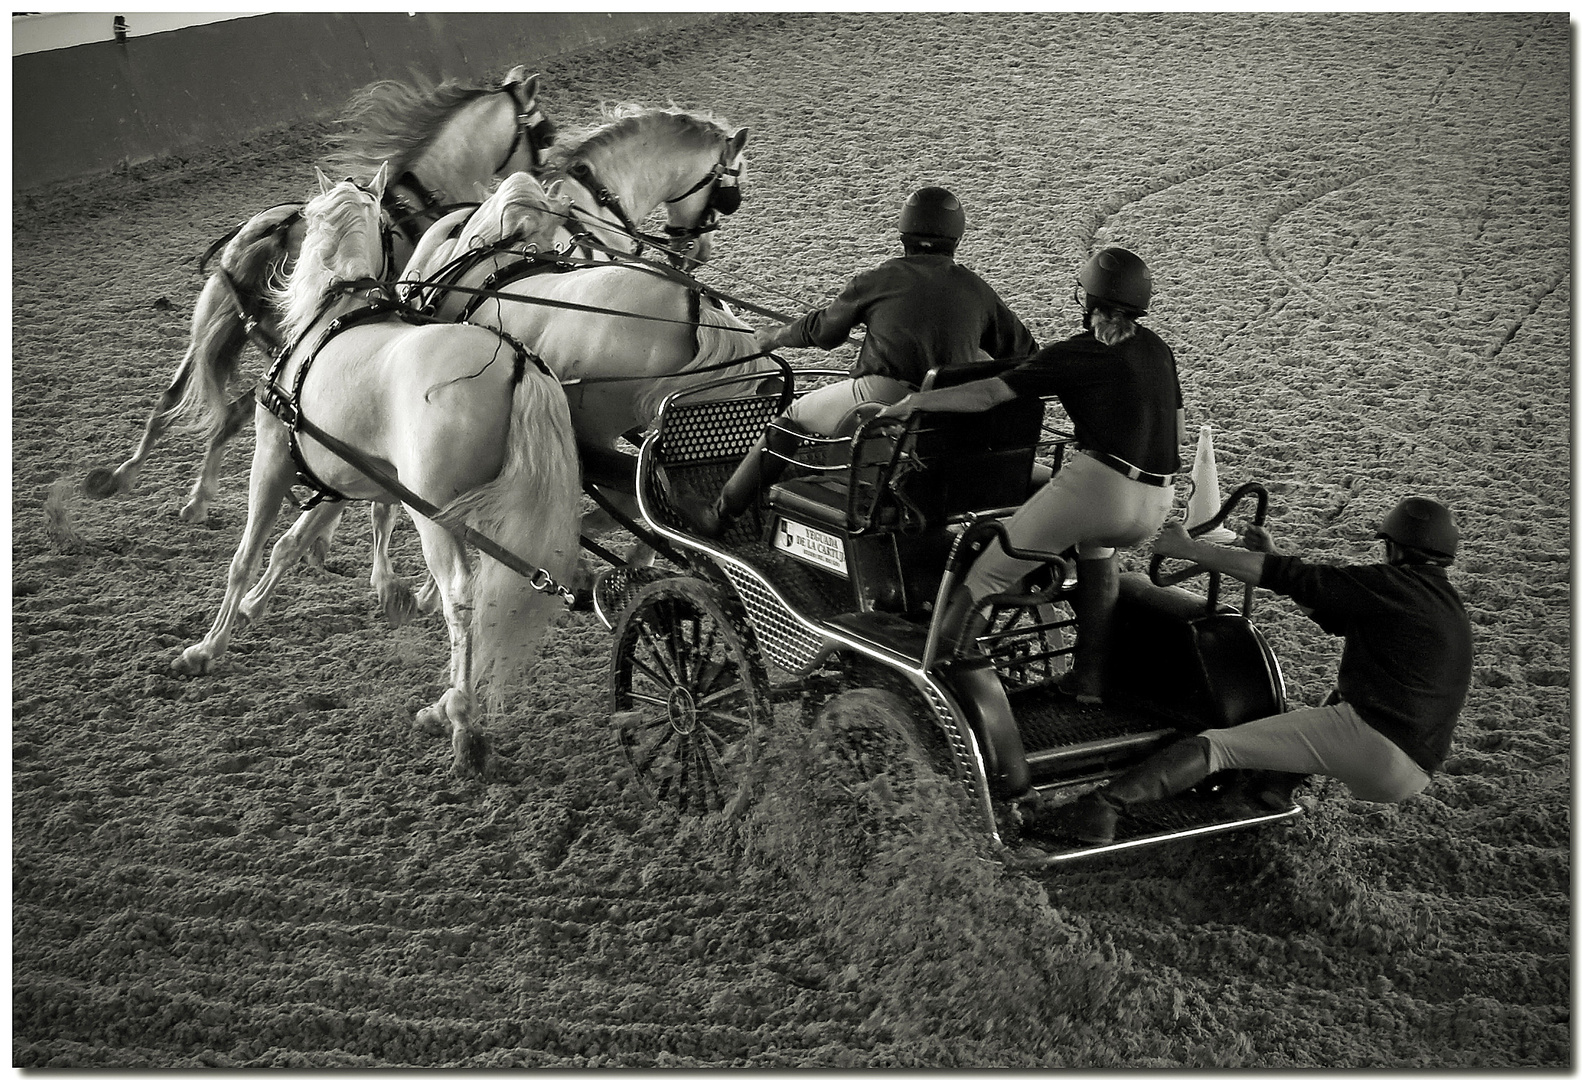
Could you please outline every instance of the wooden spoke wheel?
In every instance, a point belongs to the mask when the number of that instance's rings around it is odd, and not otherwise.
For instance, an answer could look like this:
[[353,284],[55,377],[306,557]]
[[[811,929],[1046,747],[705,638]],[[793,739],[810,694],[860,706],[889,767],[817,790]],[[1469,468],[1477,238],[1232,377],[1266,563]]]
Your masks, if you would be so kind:
[[763,730],[771,717],[767,675],[739,605],[712,586],[693,577],[671,577],[644,586],[625,609],[616,625],[611,668],[610,703],[621,748],[643,790],[656,802],[684,812],[701,813],[725,808],[735,799],[758,752]]

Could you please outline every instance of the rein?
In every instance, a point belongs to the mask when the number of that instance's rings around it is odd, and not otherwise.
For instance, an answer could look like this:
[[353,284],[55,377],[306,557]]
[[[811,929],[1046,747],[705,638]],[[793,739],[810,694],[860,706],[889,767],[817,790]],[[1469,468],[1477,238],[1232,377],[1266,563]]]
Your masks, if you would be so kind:
[[[704,325],[693,320],[683,320],[505,292],[496,289],[469,287],[437,279],[442,275],[459,276],[454,267],[464,260],[474,265],[489,254],[514,254],[524,261],[547,267],[559,267],[569,270],[623,265],[672,281],[714,301],[735,306],[788,324],[792,317],[708,286],[686,271],[647,260],[634,254],[587,239],[583,243],[590,243],[610,258],[598,259],[497,247],[481,248],[458,257],[436,271],[433,278],[410,284],[409,296],[430,290],[455,292],[479,299],[497,299],[561,309],[696,327]],[[752,328],[724,326],[717,329],[741,333],[753,333]],[[469,313],[477,307],[469,304]]]

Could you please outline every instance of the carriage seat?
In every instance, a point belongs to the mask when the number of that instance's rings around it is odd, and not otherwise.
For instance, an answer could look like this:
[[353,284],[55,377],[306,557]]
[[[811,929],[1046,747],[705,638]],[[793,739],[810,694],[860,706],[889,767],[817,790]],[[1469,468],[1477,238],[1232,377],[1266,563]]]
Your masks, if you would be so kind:
[[[770,487],[769,506],[784,516],[836,532],[916,531],[969,513],[1020,505],[1029,495],[1035,457],[1043,429],[1044,402],[1037,398],[1018,398],[981,413],[919,413],[902,433],[893,424],[861,428],[851,447],[850,463],[842,468],[787,479]],[[997,373],[1006,367],[1004,363],[956,365],[931,372],[925,388],[957,384]]]

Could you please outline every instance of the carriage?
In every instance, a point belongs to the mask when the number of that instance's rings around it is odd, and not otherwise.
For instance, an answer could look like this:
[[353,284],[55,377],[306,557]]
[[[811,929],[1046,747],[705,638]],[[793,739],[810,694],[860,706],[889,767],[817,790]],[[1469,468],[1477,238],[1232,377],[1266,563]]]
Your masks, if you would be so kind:
[[[971,642],[944,641],[935,613],[983,544],[1009,544],[1000,523],[1029,496],[1036,461],[1056,470],[1070,438],[1045,430],[1043,401],[1018,399],[983,415],[863,422],[841,438],[815,441],[720,542],[688,531],[679,500],[708,496],[806,381],[820,376],[752,352],[751,329],[682,267],[705,259],[716,217],[732,212],[746,134],[673,110],[646,110],[617,121],[568,157],[567,178],[591,201],[582,218],[628,237],[637,248],[613,249],[583,228],[567,241],[585,256],[552,239],[563,217],[535,179],[514,173],[478,211],[457,212],[494,230],[468,272],[489,275],[473,286],[440,277],[446,291],[421,311],[374,280],[389,269],[376,241],[385,169],[370,188],[320,179],[323,229],[310,276],[294,275],[281,326],[313,346],[278,350],[256,444],[248,523],[213,628],[172,663],[184,675],[210,671],[236,627],[261,615],[283,572],[334,527],[344,497],[375,499],[374,587],[392,623],[440,606],[453,638],[449,690],[417,719],[430,730],[451,729],[458,772],[481,772],[489,757],[473,703],[477,672],[524,670],[551,595],[573,598],[561,582],[576,514],[573,472],[580,462],[584,491],[676,569],[665,571],[583,544],[615,564],[596,581],[591,604],[614,634],[610,695],[621,744],[644,791],[684,811],[738,806],[775,704],[795,699],[815,715],[845,692],[880,690],[886,716],[869,735],[954,781],[989,833],[1027,859],[1058,862],[1087,854],[1020,843],[1026,800],[1097,783],[1177,734],[1257,719],[1285,708],[1280,668],[1249,613],[1220,603],[1217,577],[1200,596],[1152,573],[1124,579],[1104,707],[1069,702],[1055,690],[1080,630],[1072,614],[1073,564],[1061,553],[1012,553],[1043,564],[1024,593],[993,596],[988,631]],[[1118,844],[1128,847],[1289,819],[1297,807],[1258,805],[1228,776],[1144,817]],[[436,595],[415,602],[390,571],[387,545],[396,501],[414,509]],[[246,595],[273,518],[293,483],[307,477],[320,494],[276,547],[267,573]],[[382,415],[404,415],[435,444],[424,449],[365,416],[370,364],[384,370]],[[640,258],[644,236],[626,219],[665,204],[672,269]],[[631,162],[644,154],[675,159],[662,185]],[[931,386],[998,370],[972,365],[933,372]],[[1243,488],[1204,529],[1217,525],[1251,492],[1261,521],[1267,494]],[[309,425],[302,406],[308,365],[318,381],[309,411],[331,420]],[[473,579],[461,540],[491,553]],[[438,247],[407,266],[416,286],[436,280],[422,269]],[[327,271],[329,253],[353,267],[338,286]],[[636,462],[615,441],[646,430]],[[362,425],[362,450],[330,434]],[[456,371],[447,378],[436,357],[442,344]],[[467,495],[442,507],[422,493]],[[465,465],[465,475],[433,474],[446,463]],[[373,308],[352,295],[373,284]]]
[[[1184,795],[1137,813],[1106,848],[1022,836],[1026,800],[1075,796],[1180,735],[1268,716],[1287,707],[1278,660],[1251,618],[1251,588],[1240,609],[1221,601],[1218,575],[1208,574],[1204,592],[1182,586],[1195,570],[1167,577],[1157,558],[1147,571],[1124,574],[1102,705],[1081,704],[1056,690],[1079,631],[1069,601],[1075,579],[1071,553],[1017,553],[1043,563],[1019,593],[988,597],[988,627],[974,641],[948,642],[935,616],[979,549],[1007,541],[1002,523],[1030,493],[1036,461],[1057,470],[1072,438],[1046,424],[1046,402],[1020,398],[982,414],[915,414],[909,422],[855,418],[849,434],[805,441],[782,476],[719,540],[697,536],[681,509],[688,499],[710,499],[743,454],[799,391],[790,379],[778,398],[757,393],[756,377],[736,376],[669,394],[638,457],[636,488],[645,533],[678,555],[679,571],[613,569],[600,577],[593,600],[600,618],[613,632],[609,694],[618,739],[637,779],[652,799],[684,811],[714,811],[737,803],[777,704],[797,702],[810,720],[841,695],[867,689],[887,731],[867,733],[868,742],[954,780],[981,824],[1014,862],[1045,864],[1293,819],[1302,809],[1288,800],[1265,806],[1238,774],[1220,774]],[[1261,525],[1268,493],[1253,483],[1236,490],[1199,534],[1245,512]],[[989,362],[935,370],[924,389],[993,374],[1004,366]],[[869,773],[903,764],[867,754]],[[839,372],[798,370],[800,385]]]

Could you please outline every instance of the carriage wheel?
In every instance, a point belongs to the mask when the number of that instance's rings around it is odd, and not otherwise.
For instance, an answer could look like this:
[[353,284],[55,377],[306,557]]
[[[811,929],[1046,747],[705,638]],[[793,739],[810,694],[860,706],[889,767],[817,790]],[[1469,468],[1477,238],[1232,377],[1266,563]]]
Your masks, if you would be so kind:
[[657,803],[696,813],[721,809],[732,803],[746,780],[746,769],[756,760],[763,729],[771,717],[767,677],[738,604],[721,596],[717,589],[693,577],[671,577],[644,586],[622,614],[616,626],[611,669],[610,703],[621,748],[643,790]]
[[[1073,639],[1074,616],[1068,603],[1060,601],[1028,607],[995,608],[981,644],[1010,682],[1016,685],[1028,686],[1058,679],[1069,670],[1071,663],[1070,649]],[[1033,631],[1039,625],[1046,629]]]

